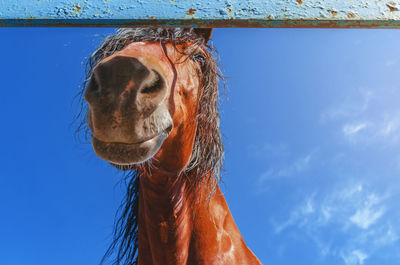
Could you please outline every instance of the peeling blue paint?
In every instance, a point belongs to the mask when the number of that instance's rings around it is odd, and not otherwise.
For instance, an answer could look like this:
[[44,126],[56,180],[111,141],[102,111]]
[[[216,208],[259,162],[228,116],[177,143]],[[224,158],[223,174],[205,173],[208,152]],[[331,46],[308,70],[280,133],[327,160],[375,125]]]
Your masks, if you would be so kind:
[[57,26],[63,25],[120,26],[190,26],[194,25],[198,27],[348,27],[377,27],[400,28],[400,0],[359,0],[355,1],[343,0],[281,0],[271,1],[249,0],[217,0],[211,1],[199,0],[195,2],[182,0],[44,0],[17,0],[0,0],[0,26],[52,25]]

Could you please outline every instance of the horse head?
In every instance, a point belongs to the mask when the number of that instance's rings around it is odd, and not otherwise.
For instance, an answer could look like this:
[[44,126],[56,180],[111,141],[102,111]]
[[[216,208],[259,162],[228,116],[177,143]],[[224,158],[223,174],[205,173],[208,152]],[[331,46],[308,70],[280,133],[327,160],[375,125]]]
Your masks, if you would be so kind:
[[207,48],[206,44],[210,36],[211,30],[207,29],[194,30],[190,29],[127,29],[119,31],[113,40],[109,39],[94,55],[95,64],[90,71],[91,76],[83,96],[88,103],[87,122],[91,132],[92,146],[99,157],[122,169],[132,169],[149,160],[156,167],[169,172],[180,172],[192,162],[191,168],[201,157],[202,150],[193,150],[195,146],[209,141],[210,133],[214,133],[213,137],[219,142],[218,113],[216,109],[218,95],[216,62],[214,58]]

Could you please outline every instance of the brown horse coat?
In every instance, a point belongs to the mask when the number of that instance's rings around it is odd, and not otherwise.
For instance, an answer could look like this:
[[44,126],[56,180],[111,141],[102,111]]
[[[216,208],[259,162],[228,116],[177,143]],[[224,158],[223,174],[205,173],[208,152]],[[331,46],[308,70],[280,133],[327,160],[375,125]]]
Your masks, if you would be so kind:
[[94,53],[90,62],[89,77],[84,97],[88,103],[87,122],[91,132],[92,145],[97,155],[119,168],[136,172],[136,177],[128,189],[127,201],[117,228],[114,242],[110,250],[118,249],[116,264],[164,265],[187,264],[261,264],[244,242],[218,186],[219,170],[222,162],[223,150],[219,128],[218,103],[218,69],[214,58],[205,44],[210,36],[210,30],[175,29],[126,29],[107,39],[101,48]]

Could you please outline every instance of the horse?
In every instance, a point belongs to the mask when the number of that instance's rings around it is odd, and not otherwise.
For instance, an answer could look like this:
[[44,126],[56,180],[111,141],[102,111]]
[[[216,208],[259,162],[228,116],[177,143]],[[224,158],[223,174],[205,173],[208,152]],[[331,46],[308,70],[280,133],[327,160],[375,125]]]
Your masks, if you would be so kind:
[[92,146],[97,156],[119,169],[129,172],[126,197],[115,225],[113,241],[103,258],[101,264],[113,255],[113,264],[167,265],[200,264],[262,264],[246,245],[234,221],[219,185],[224,152],[219,125],[219,101],[218,82],[222,76],[214,55],[214,48],[208,43],[212,29],[174,28],[125,28],[108,37],[89,59],[83,93],[86,107],[84,122],[88,128]]

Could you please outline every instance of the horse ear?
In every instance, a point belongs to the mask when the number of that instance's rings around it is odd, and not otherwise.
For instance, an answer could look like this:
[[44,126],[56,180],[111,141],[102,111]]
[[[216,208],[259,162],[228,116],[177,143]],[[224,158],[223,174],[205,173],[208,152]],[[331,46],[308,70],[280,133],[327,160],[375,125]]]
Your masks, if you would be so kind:
[[211,28],[194,28],[194,32],[198,35],[203,37],[205,41],[204,43],[206,44],[210,39],[212,34],[213,29]]

